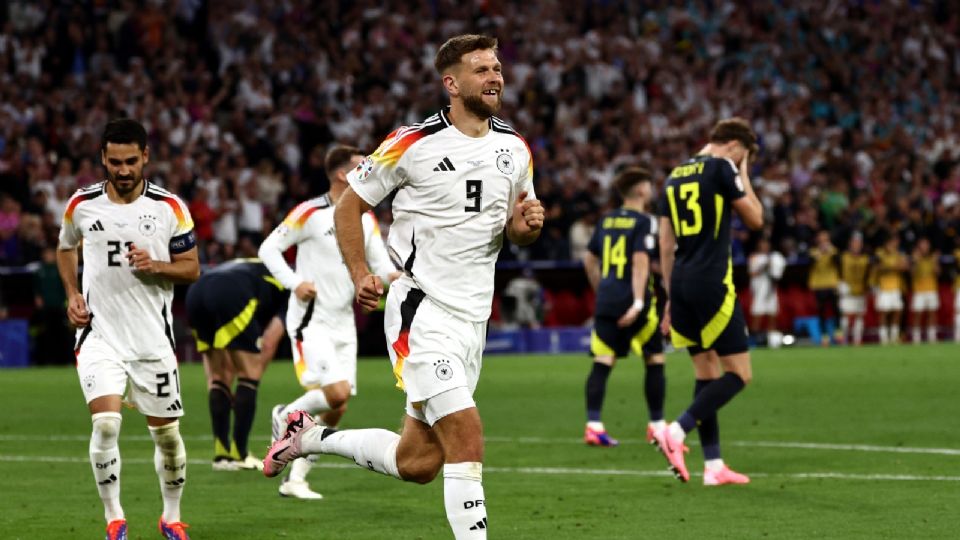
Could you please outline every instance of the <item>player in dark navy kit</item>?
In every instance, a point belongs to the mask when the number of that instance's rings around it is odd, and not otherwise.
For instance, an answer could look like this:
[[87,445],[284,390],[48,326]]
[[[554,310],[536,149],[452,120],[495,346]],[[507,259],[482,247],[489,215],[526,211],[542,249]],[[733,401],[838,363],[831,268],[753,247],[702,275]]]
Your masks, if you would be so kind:
[[687,347],[692,357],[697,381],[693,403],[678,419],[654,434],[655,442],[666,457],[674,473],[685,483],[690,478],[684,462],[684,437],[698,425],[705,461],[704,485],[739,484],[750,482],[747,476],[731,471],[720,458],[719,435],[716,412],[750,381],[752,373],[747,341],[747,325],[734,290],[730,245],[732,208],[751,230],[762,227],[762,206],[753,191],[748,175],[749,157],[757,151],[756,136],[745,119],[733,118],[718,122],[711,132],[709,143],[694,157],[673,169],[666,182],[660,205],[660,253],[662,273],[669,300],[664,326],[668,326],[674,347]]
[[584,436],[585,444],[597,446],[616,446],[619,442],[608,435],[601,420],[601,413],[608,377],[617,359],[627,356],[632,348],[635,353],[644,357],[646,370],[644,387],[650,419],[647,428],[648,440],[652,441],[654,430],[664,427],[663,408],[665,389],[663,343],[657,329],[659,321],[652,272],[656,247],[657,220],[644,212],[651,195],[651,172],[645,167],[630,167],[618,173],[613,185],[624,202],[622,206],[606,215],[600,220],[590,241],[584,263],[588,278],[597,295],[594,328],[591,337],[591,352],[594,362],[586,383],[587,423]]
[[[217,470],[262,469],[262,461],[248,454],[248,440],[254,417],[259,381],[283,334],[283,327],[277,316],[287,301],[287,292],[259,259],[236,259],[205,272],[189,290],[186,299],[188,321],[196,339],[197,349],[202,354],[208,385],[209,406],[214,436],[214,453],[213,468]],[[235,416],[232,441],[229,432],[231,410]],[[232,388],[235,378],[237,382],[235,393]]]

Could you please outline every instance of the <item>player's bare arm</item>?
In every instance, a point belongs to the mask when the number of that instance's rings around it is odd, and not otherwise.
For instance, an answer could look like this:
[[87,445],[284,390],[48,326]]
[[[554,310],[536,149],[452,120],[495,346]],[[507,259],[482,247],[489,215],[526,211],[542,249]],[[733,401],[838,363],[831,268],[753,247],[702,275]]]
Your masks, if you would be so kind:
[[644,295],[649,274],[650,258],[648,254],[644,252],[635,252],[632,257],[632,274],[631,279],[634,296],[634,302],[628,309],[618,320],[618,326],[624,328],[629,326],[634,323],[642,311],[644,306]]
[[315,284],[310,281],[302,281],[293,291],[295,296],[301,301],[306,302],[315,298],[317,293]]
[[749,165],[750,151],[746,150],[739,164],[739,175],[743,183],[743,186],[746,196],[735,200],[732,204],[743,221],[746,226],[752,230],[759,230],[763,225],[763,208],[752,187],[749,176]]
[[511,242],[521,246],[529,245],[539,237],[544,221],[544,210],[540,201],[536,199],[526,200],[528,193],[525,191],[520,193],[514,207],[513,215],[507,226],[507,235]]
[[137,271],[149,275],[160,277],[176,283],[191,283],[199,279],[200,271],[198,249],[194,247],[187,251],[182,253],[171,254],[171,261],[167,262],[153,259],[148,251],[131,244],[130,248],[126,255],[129,264]]
[[371,310],[376,309],[384,290],[382,280],[370,272],[366,258],[361,216],[372,208],[357,195],[351,187],[347,187],[337,204],[334,214],[334,219],[337,241],[344,260],[355,286],[355,299],[364,309]]
[[669,218],[661,217],[660,220],[659,236],[660,250],[660,265],[661,269],[663,286],[667,295],[667,301],[661,323],[661,332],[666,335],[669,331],[670,325],[670,299],[669,301],[671,276],[675,258],[676,241],[672,224]]
[[87,308],[86,303],[79,289],[78,282],[78,251],[75,247],[71,249],[57,249],[57,266],[68,300],[67,313],[70,323],[77,327],[86,327],[90,321],[90,314]]
[[584,257],[584,261],[583,262],[585,271],[589,282],[593,290],[596,291],[598,287],[601,278],[600,271],[599,260],[596,255],[589,251],[587,251]]

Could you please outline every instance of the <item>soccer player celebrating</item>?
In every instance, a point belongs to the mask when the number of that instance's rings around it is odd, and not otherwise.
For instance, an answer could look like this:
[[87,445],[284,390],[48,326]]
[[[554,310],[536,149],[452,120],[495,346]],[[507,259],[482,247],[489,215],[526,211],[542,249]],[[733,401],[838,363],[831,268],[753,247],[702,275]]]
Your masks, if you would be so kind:
[[902,273],[908,269],[909,264],[905,255],[899,251],[899,238],[895,232],[888,232],[889,235],[881,248],[877,250],[875,267],[877,288],[876,299],[876,309],[879,315],[879,334],[881,344],[899,343],[899,335],[901,315],[903,308],[902,292],[903,288],[903,278]]
[[932,252],[930,241],[927,237],[921,237],[918,241],[912,257],[911,272],[912,296],[911,300],[912,322],[912,343],[922,343],[921,334],[926,319],[927,338],[928,342],[933,343],[937,342],[937,313],[939,309],[938,278],[940,272],[939,261],[939,253]]
[[[870,258],[863,250],[863,238],[861,233],[856,232],[851,236],[847,250],[841,255],[841,280],[839,286],[841,296],[839,306],[841,314],[841,328],[844,339],[849,343],[856,345],[862,344],[866,303],[867,278],[870,265]],[[851,317],[853,320],[852,329],[850,323]]]
[[494,38],[465,34],[446,41],[437,52],[435,64],[452,104],[419,124],[397,129],[349,177],[350,185],[336,207],[337,238],[356,287],[357,300],[365,309],[375,308],[384,289],[380,278],[370,274],[364,256],[361,215],[396,190],[392,205],[395,220],[389,235],[390,256],[405,272],[390,288],[386,301],[385,328],[394,373],[407,398],[402,435],[382,429],[336,431],[315,426],[309,416],[301,412],[290,414],[285,438],[272,447],[265,461],[265,474],[276,475],[292,457],[316,453],[341,455],[366,468],[410,482],[429,483],[442,469],[446,515],[456,539],[486,539],[487,519],[482,477],[483,439],[481,420],[473,396],[478,380],[493,292],[495,264],[504,234],[516,244],[529,245],[539,236],[543,223],[543,206],[534,198],[532,155],[523,137],[494,115],[500,109],[504,84]]
[[586,444],[597,446],[616,446],[619,442],[608,435],[601,420],[601,414],[608,377],[617,359],[627,356],[633,343],[635,352],[643,355],[646,367],[644,386],[649,416],[647,435],[652,442],[652,433],[663,426],[663,408],[665,389],[663,344],[657,329],[659,321],[651,271],[651,258],[656,246],[657,222],[644,211],[651,194],[651,173],[646,167],[630,167],[619,173],[612,183],[623,200],[623,206],[609,213],[600,220],[589,243],[584,263],[589,282],[597,293],[594,328],[591,338],[591,354],[595,360],[585,385],[587,420],[584,437]]
[[[258,259],[236,259],[204,273],[188,291],[186,297],[187,319],[196,339],[197,349],[202,355],[208,387],[208,401],[214,438],[214,457],[212,465],[214,470],[229,471],[244,469],[262,469],[262,461],[248,454],[248,441],[255,414],[259,382],[275,348],[271,346],[267,354],[261,354],[261,337],[272,324],[280,325],[274,320],[287,298],[287,291]],[[233,437],[229,436],[231,411],[234,415]],[[233,389],[234,378],[237,382],[235,393]]]
[[[347,186],[346,173],[358,166],[365,156],[358,148],[337,144],[325,156],[325,169],[331,181],[329,194],[306,201],[295,207],[261,245],[259,252],[261,258],[278,282],[293,291],[288,303],[286,323],[293,351],[295,372],[306,393],[288,405],[276,405],[273,410],[273,440],[281,439],[287,413],[300,410],[320,415],[325,426],[336,427],[345,411],[348,400],[356,393],[356,361],[357,339],[353,308],[354,286],[347,268],[343,263],[334,233],[334,208]],[[372,211],[361,216],[363,237],[362,247],[374,272],[384,281],[399,276],[388,255]],[[279,489],[280,495],[304,499],[318,499],[323,497],[310,489],[306,477],[311,467],[311,461],[303,459],[296,461]],[[290,268],[282,254],[293,245],[297,245],[296,270]]]
[[[68,201],[59,238],[58,266],[68,299],[68,318],[78,329],[75,350],[79,379],[94,424],[88,451],[96,484],[104,506],[108,540],[127,538],[127,527],[120,501],[121,461],[118,444],[121,421],[121,404],[124,399],[144,414],[155,446],[154,463],[160,482],[163,506],[158,528],[167,539],[188,539],[180,514],[180,502],[186,475],[186,454],[177,419],[184,414],[172,332],[173,284],[196,281],[200,272],[192,220],[185,204],[179,198],[144,179],[143,170],[150,157],[144,126],[131,119],[117,119],[106,124],[101,140],[101,158],[108,180],[79,190]],[[84,267],[81,290],[78,286],[78,247],[82,243]]]
[[685,482],[690,478],[684,460],[684,438],[698,424],[705,461],[704,485],[748,483],[748,477],[728,469],[720,455],[717,411],[749,383],[752,375],[746,324],[733,284],[730,238],[731,209],[735,210],[750,229],[758,230],[762,225],[762,207],[751,186],[748,174],[749,156],[756,151],[756,136],[744,119],[732,118],[719,121],[711,132],[708,144],[695,156],[673,169],[666,182],[660,208],[660,247],[661,267],[669,301],[664,327],[669,325],[673,346],[687,348],[692,357],[696,376],[695,397],[689,408],[675,421],[654,433],[655,441],[679,479]]

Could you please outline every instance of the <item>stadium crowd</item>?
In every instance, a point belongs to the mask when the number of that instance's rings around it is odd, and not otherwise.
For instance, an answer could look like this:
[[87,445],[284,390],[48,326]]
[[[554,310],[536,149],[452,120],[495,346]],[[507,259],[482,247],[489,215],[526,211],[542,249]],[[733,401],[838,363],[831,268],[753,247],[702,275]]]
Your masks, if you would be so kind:
[[[292,205],[329,187],[322,165],[325,149],[336,140],[370,150],[395,126],[419,121],[435,111],[445,97],[433,74],[432,58],[445,37],[461,31],[482,31],[498,37],[508,86],[501,115],[526,135],[535,154],[537,192],[548,211],[545,235],[528,250],[509,249],[503,257],[542,260],[580,259],[597,216],[612,204],[609,183],[618,167],[641,160],[650,164],[661,182],[673,165],[696,151],[715,120],[737,114],[751,120],[763,147],[752,173],[767,214],[767,235],[788,260],[803,259],[818,231],[826,229],[841,250],[854,230],[862,231],[868,248],[877,248],[890,233],[901,236],[901,250],[909,253],[919,236],[930,237],[934,250],[952,253],[960,227],[960,12],[955,2],[790,1],[480,2],[310,2],[306,0],[64,2],[11,0],[0,11],[0,265],[16,265],[41,260],[43,248],[54,246],[65,203],[74,189],[99,181],[98,134],[108,119],[125,115],[144,121],[150,136],[149,178],[189,201],[206,264],[256,252],[258,243]],[[757,239],[740,227],[733,254],[742,263]],[[388,209],[378,211],[385,235],[391,221]]]

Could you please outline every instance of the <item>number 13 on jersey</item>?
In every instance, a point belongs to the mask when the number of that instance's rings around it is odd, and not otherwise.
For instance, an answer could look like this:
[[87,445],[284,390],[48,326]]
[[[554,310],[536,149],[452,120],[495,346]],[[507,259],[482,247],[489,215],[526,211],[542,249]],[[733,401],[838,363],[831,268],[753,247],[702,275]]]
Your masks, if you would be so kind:
[[699,183],[690,182],[679,185],[679,199],[685,203],[683,220],[680,219],[675,194],[675,186],[667,186],[666,192],[670,208],[673,227],[677,236],[690,236],[698,234],[702,228],[702,211],[699,203],[700,189]]

